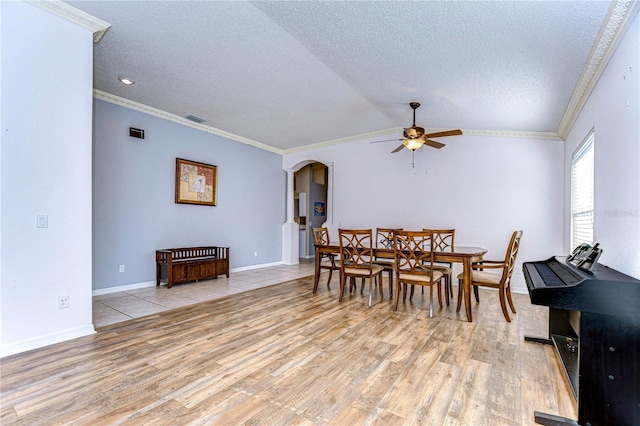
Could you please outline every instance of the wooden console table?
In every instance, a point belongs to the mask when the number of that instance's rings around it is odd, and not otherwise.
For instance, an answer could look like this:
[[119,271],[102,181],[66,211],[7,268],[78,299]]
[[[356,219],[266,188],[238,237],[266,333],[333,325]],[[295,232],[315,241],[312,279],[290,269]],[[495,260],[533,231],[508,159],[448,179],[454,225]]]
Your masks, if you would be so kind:
[[221,247],[211,246],[207,247],[196,247],[156,250],[156,281],[157,287],[162,282],[166,281],[168,289],[175,283],[180,283],[215,278],[219,275],[225,274],[228,279],[229,275],[229,247]]

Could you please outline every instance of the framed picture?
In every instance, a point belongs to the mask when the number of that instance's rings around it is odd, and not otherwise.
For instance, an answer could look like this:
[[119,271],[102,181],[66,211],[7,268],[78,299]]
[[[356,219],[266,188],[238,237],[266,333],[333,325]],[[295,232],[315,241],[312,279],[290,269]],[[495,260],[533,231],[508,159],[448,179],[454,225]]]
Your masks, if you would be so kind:
[[176,158],[176,175],[175,198],[175,203],[207,205],[208,206],[216,206],[217,170],[217,166]]
[[315,202],[314,205],[314,216],[325,216],[325,203],[323,202]]

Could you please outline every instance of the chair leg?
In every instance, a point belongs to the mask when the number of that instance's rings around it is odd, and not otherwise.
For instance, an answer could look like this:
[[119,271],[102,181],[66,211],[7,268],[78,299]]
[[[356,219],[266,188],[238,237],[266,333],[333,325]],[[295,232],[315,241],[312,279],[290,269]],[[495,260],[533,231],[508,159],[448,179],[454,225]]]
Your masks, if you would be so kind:
[[463,285],[462,280],[459,280],[458,283],[458,299],[456,312],[459,312],[461,307],[463,292]]
[[389,283],[388,281],[390,297],[391,299],[393,296],[393,270],[391,269],[387,272],[389,272]]
[[[449,292],[448,287],[445,281],[444,290],[445,295],[445,299],[447,303],[448,306],[449,295]],[[443,275],[440,282],[441,282],[445,279]]]
[[412,284],[411,286],[410,297],[409,299],[411,302],[414,294],[415,285]]
[[333,269],[329,269],[329,275],[327,283],[327,287],[330,287],[330,283],[332,278]]
[[508,302],[513,313],[517,313],[514,306],[510,290],[510,285],[508,285],[505,290]]
[[509,317],[506,305],[505,294],[504,290],[503,289],[499,289],[499,295],[501,308],[504,316],[507,322],[511,322],[510,318]]
[[429,317],[432,318],[433,316],[433,285],[430,286],[429,305]]
[[395,310],[397,311],[398,306],[400,297],[401,285],[400,281],[396,280],[396,293]]
[[342,272],[341,270],[340,277],[340,289],[339,302],[342,302],[344,293],[344,290],[346,278]]
[[479,303],[479,291],[477,286],[473,286],[473,290],[475,298],[477,303]]
[[446,289],[445,294],[448,296],[447,301],[447,306],[449,306],[449,299],[453,297],[452,282],[451,276],[447,274],[443,276],[444,278],[445,285]]
[[[443,307],[442,300],[441,281],[438,281],[438,286],[437,290],[438,300],[440,308],[442,308]],[[432,283],[432,285],[431,288],[433,285]]]

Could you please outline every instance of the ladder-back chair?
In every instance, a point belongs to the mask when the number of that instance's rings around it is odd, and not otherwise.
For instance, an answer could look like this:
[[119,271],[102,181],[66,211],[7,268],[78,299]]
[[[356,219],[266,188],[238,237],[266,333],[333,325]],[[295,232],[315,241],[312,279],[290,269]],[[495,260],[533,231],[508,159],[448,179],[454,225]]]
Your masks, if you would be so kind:
[[372,229],[353,230],[339,229],[340,251],[341,262],[340,265],[340,296],[339,301],[342,301],[343,297],[346,279],[349,278],[351,283],[350,288],[354,285],[356,278],[369,279],[369,307],[372,303],[373,290],[372,288],[374,280],[379,288],[381,297],[383,296],[382,287],[382,275],[383,267],[373,263],[372,233]]
[[[511,294],[510,287],[510,280],[515,267],[517,254],[520,246],[520,241],[523,233],[521,230],[513,232],[510,242],[507,249],[504,261],[495,261],[485,260],[475,263],[474,268],[471,273],[471,286],[474,292],[476,302],[479,303],[479,296],[478,287],[481,286],[489,287],[498,289],[501,308],[504,316],[507,322],[511,322],[506,305],[508,303],[513,313],[516,313]],[[463,273],[458,275],[459,284],[457,312],[459,312],[461,305]],[[499,269],[501,273],[496,273],[484,271],[484,269]]]
[[[376,248],[384,248],[393,250],[394,246],[394,235],[396,231],[402,230],[402,228],[376,228]],[[393,277],[395,274],[395,258],[389,258],[375,257],[374,263],[383,267],[383,270],[388,272],[388,281],[390,297],[393,297]]]
[[[334,270],[340,271],[339,260],[336,260],[337,255],[334,253],[321,253],[319,261],[320,263],[320,271],[321,273],[323,268],[329,271],[327,283],[327,287],[329,287],[332,278],[332,274]],[[323,227],[323,228],[312,228],[314,242],[314,246],[325,245],[330,245],[330,239],[328,229]],[[317,282],[312,292],[315,294],[317,290]]]
[[403,300],[406,300],[407,285],[412,285],[429,286],[430,290],[429,309],[429,316],[433,317],[433,285],[438,284],[438,296],[440,308],[442,307],[441,284],[442,272],[438,271],[433,268],[433,240],[431,231],[428,230],[424,231],[396,231],[394,249],[396,264],[396,297],[395,310],[397,310],[400,298],[400,291],[402,286],[403,292]]

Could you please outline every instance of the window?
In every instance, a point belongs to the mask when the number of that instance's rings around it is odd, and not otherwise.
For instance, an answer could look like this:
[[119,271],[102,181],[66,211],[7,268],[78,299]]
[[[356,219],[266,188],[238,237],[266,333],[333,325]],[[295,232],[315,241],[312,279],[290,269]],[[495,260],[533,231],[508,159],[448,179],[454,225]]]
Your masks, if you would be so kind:
[[594,188],[594,133],[592,129],[585,139],[572,155],[571,184],[571,250],[583,243],[593,244],[593,238]]

